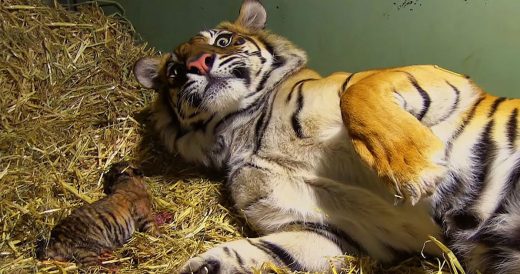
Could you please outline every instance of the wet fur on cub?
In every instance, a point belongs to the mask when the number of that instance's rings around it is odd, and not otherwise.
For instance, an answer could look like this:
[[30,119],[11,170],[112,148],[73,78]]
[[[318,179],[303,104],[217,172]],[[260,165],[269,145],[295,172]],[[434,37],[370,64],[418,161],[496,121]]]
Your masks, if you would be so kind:
[[140,170],[132,167],[127,162],[120,162],[113,165],[104,176],[104,192],[107,196],[91,204],[88,204],[74,210],[71,214],[56,225],[53,229],[49,241],[41,240],[37,243],[36,255],[39,260],[48,259],[63,261],[74,261],[86,265],[93,265],[98,263],[100,254],[111,251],[127,242],[136,230],[156,233],[155,225],[152,213],[151,196],[147,193],[147,188]]

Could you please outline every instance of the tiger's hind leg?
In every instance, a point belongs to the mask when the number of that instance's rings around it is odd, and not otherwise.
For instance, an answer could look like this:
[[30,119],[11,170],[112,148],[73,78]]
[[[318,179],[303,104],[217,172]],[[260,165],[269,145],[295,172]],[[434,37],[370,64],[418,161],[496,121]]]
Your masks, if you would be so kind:
[[[447,170],[445,163],[445,142],[431,130],[432,126],[450,119],[462,112],[468,98],[472,98],[479,93],[466,78],[431,66],[413,66],[388,70],[355,74],[346,86],[341,99],[341,109],[344,123],[348,130],[355,149],[359,156],[385,180],[398,195],[408,199],[414,204],[424,195],[432,194]],[[454,102],[454,107],[445,108],[450,102]]]
[[[478,270],[482,273],[520,273],[520,204],[512,202],[504,206],[504,210],[499,212],[498,210],[483,224],[478,227],[476,232],[470,231],[461,231],[453,236],[453,246],[456,251],[461,251],[462,256],[466,258],[467,267],[470,273],[477,273]],[[520,190],[518,187],[516,191]]]

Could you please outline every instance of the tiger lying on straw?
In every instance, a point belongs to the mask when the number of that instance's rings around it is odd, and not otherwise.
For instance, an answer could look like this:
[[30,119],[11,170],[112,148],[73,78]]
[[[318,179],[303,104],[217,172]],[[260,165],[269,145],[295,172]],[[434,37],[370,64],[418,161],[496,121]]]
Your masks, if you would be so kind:
[[121,246],[128,241],[136,230],[157,233],[151,206],[151,198],[147,191],[147,187],[143,179],[140,170],[131,167],[125,162],[119,162],[111,167],[110,171],[104,175],[104,191],[108,196],[91,204],[88,204],[76,209],[53,229],[47,245],[43,240],[38,243],[36,254],[39,260],[48,259],[62,261],[73,260],[83,265],[95,265],[100,263],[100,255]]
[[[235,23],[224,22],[215,28],[203,31],[175,49],[174,53],[140,59],[134,69],[137,78],[143,86],[157,90],[160,95],[152,108],[155,127],[169,151],[180,153],[186,160],[227,170],[227,185],[237,208],[263,237],[239,240],[220,245],[188,261],[181,273],[247,273],[267,261],[297,271],[326,272],[341,267],[341,260],[330,259],[341,254],[366,254],[383,262],[390,262],[405,254],[424,252],[439,255],[433,244],[425,244],[429,235],[442,239],[461,257],[469,271],[491,273],[520,273],[520,157],[518,132],[518,112],[520,101],[494,97],[485,93],[466,77],[434,66],[415,66],[350,73],[337,73],[324,78],[306,67],[306,54],[286,39],[264,30],[266,11],[257,0],[245,0]],[[383,186],[383,182],[410,202],[394,206],[394,195]]]

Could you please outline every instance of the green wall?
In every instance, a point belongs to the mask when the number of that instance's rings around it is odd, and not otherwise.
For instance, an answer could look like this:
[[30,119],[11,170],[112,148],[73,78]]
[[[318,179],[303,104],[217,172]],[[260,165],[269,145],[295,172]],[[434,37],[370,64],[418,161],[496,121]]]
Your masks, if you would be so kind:
[[[497,95],[520,98],[520,0],[263,0],[268,12],[268,28],[287,37],[308,52],[311,67],[324,74],[339,70],[356,71],[373,68],[414,64],[436,64],[469,75],[486,90]],[[166,0],[142,1],[118,0],[126,8],[126,14],[142,37],[152,45],[164,51],[170,50],[177,45],[202,29],[212,27],[222,20],[235,20],[242,0]]]

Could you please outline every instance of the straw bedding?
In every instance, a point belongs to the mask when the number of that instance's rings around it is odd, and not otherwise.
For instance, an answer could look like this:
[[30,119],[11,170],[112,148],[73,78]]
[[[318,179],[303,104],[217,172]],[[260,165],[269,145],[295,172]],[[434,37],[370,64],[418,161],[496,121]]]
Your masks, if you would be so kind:
[[[157,237],[139,233],[99,268],[88,270],[97,273],[115,269],[119,273],[171,273],[189,258],[219,243],[245,236],[253,236],[232,210],[220,183],[223,177],[210,170],[195,169],[172,155],[166,155],[155,139],[147,123],[147,107],[154,96],[153,92],[140,88],[134,79],[131,69],[137,58],[156,53],[153,49],[135,42],[135,35],[131,25],[116,16],[107,16],[95,5],[79,5],[79,12],[71,12],[55,4],[47,6],[37,1],[3,0],[0,4],[0,227],[0,273],[61,273],[78,270],[74,263],[40,262],[33,257],[36,239],[48,237],[52,227],[75,208],[103,197],[101,185],[102,174],[110,164],[127,159],[142,167],[154,199],[154,209],[172,216],[161,229],[161,235]],[[415,259],[388,271],[394,273],[415,273],[438,269],[437,262],[428,262]],[[380,268],[368,259],[344,258],[350,262],[352,273],[381,272]],[[272,269],[280,274],[283,270]]]

